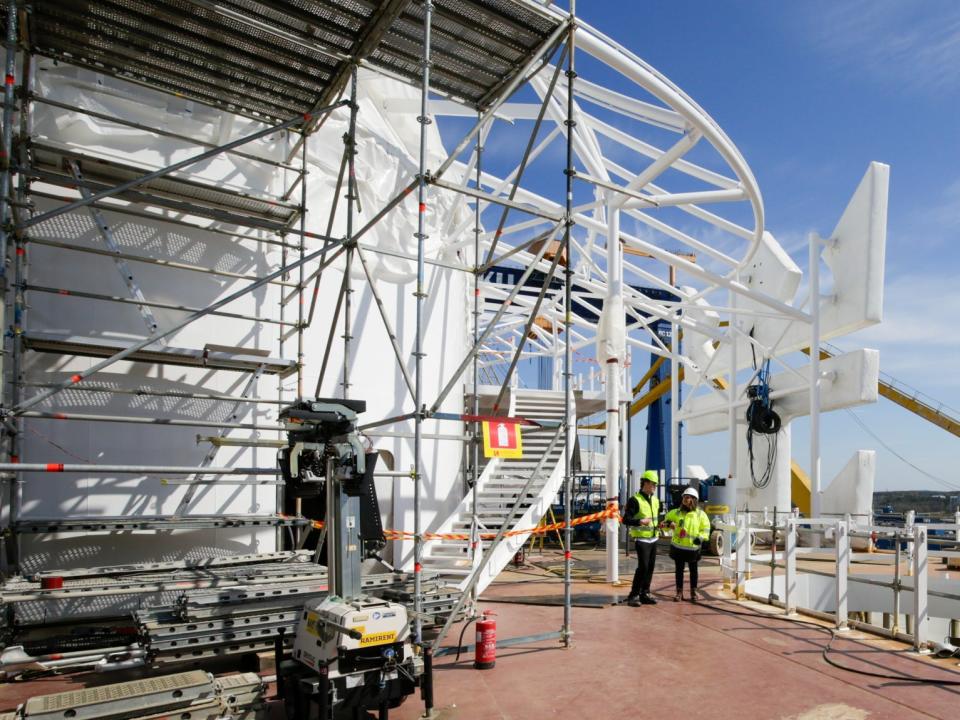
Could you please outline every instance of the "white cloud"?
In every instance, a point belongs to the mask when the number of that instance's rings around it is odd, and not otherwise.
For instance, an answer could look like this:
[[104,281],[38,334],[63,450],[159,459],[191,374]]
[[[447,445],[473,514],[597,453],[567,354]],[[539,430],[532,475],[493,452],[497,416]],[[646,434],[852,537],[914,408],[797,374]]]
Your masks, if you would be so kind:
[[927,0],[920,2],[901,0],[848,0],[841,3],[819,5],[812,21],[817,23],[814,33],[821,47],[837,65],[837,70],[865,72],[885,84],[895,84],[899,90],[938,93],[960,89],[960,77],[955,70],[960,64],[960,4],[952,0]]
[[879,349],[882,371],[954,407],[960,406],[960,376],[952,371],[956,357],[960,356],[960,334],[956,331],[960,308],[960,289],[953,274],[945,272],[941,274],[927,273],[921,274],[907,273],[888,278],[885,288],[884,322],[846,338],[837,339],[836,344],[843,348],[872,347]]

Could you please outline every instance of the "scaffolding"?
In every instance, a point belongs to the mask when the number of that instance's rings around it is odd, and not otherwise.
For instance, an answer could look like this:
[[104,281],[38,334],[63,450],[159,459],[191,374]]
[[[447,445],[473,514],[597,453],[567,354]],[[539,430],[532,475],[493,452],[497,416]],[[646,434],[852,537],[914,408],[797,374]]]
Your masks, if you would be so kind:
[[[413,601],[417,643],[421,645],[423,428],[470,371],[475,419],[481,375],[498,381],[495,415],[524,358],[549,357],[563,368],[553,374],[564,391],[566,411],[555,438],[564,441],[566,517],[572,517],[575,353],[609,336],[619,323],[627,345],[607,366],[607,390],[625,384],[624,355],[632,346],[671,359],[675,369],[690,361],[650,329],[657,321],[700,332],[732,348],[747,333],[732,323],[725,329],[688,313],[717,291],[747,299],[746,315],[766,314],[806,323],[810,314],[740,282],[737,273],[760,248],[764,228],[761,195],[746,163],[724,133],[693,101],[634,55],[577,19],[572,1],[568,12],[534,0],[327,0],[323,2],[236,0],[108,0],[94,4],[37,0],[4,4],[7,67],[0,176],[0,231],[14,277],[2,276],[12,332],[4,353],[3,423],[6,439],[7,568],[20,567],[19,533],[105,529],[177,528],[245,522],[294,529],[306,525],[299,511],[241,519],[184,517],[186,507],[214,473],[256,475],[271,468],[236,474],[212,464],[230,429],[278,431],[277,425],[238,422],[247,408],[282,404],[290,397],[283,380],[295,377],[297,397],[304,395],[305,333],[317,315],[318,290],[326,267],[345,267],[331,318],[315,393],[325,384],[332,346],[342,340],[339,394],[349,398],[353,320],[351,267],[360,264],[410,397],[404,413],[368,423],[363,429],[413,422]],[[22,522],[22,440],[26,422],[70,418],[86,421],[218,428],[203,462],[194,468],[156,466],[134,470],[155,475],[186,475],[190,490],[175,514],[141,520],[69,518]],[[397,194],[358,222],[358,192],[355,171],[358,67],[420,87],[418,168]],[[217,145],[37,93],[34,83],[37,57],[87,69],[244,118],[253,132]],[[99,381],[98,373],[120,361],[239,372],[249,379],[231,392],[200,385],[190,392],[143,388],[144,395],[226,403],[229,410],[221,420],[172,421],[152,416],[70,414],[54,404],[67,393],[139,393]],[[426,265],[473,277],[472,344],[435,399],[424,397],[422,336]],[[132,131],[194,144],[195,153],[162,167],[141,166],[32,137],[30,115],[34,104],[98,119]],[[113,238],[113,217],[145,218],[259,248],[259,261],[280,254],[254,274],[125,252]],[[31,292],[136,308],[146,333],[136,342],[54,335],[26,322]],[[59,255],[109,255],[124,280],[128,296],[32,282],[27,276],[27,252],[36,245]],[[344,122],[343,150],[325,234],[307,231],[307,151],[311,135],[326,122]],[[416,262],[412,376],[366,259],[377,252]],[[247,282],[242,288],[204,306],[159,301],[143,291],[136,279],[138,264]],[[165,340],[203,317],[240,320],[275,331],[274,352],[209,344],[201,348],[170,347]],[[190,168],[225,153],[284,174],[289,181],[277,194],[255,194],[193,176]],[[360,240],[415,192],[418,210],[415,256],[366,245]],[[497,122],[533,122],[517,166],[500,176],[481,157]],[[442,192],[475,206],[463,229],[452,212],[440,230],[452,240],[434,257],[426,249],[428,204]],[[93,358],[88,368],[55,382],[29,382],[22,371],[27,352]],[[472,118],[467,132],[435,168],[427,161],[427,127],[443,115]],[[580,79],[575,58],[584,52],[643,89],[643,100]],[[102,246],[80,246],[43,235],[53,221],[86,213],[94,223]],[[629,248],[699,281],[701,288],[682,290],[622,255]],[[236,313],[228,305],[265,287],[279,296],[276,313]],[[664,151],[616,127],[613,116],[655,128],[670,140]],[[560,640],[572,643],[570,527],[565,532],[565,608]],[[555,141],[563,144],[563,161],[550,180],[529,171]],[[722,172],[684,159],[703,139],[715,151]],[[694,222],[726,235],[734,251],[698,239],[686,228]],[[474,418],[465,441],[476,486],[478,424]],[[332,229],[345,183],[346,234],[335,238]],[[621,402],[614,391],[607,422],[614,448]],[[277,377],[277,397],[260,396],[257,382],[263,374]],[[695,264],[667,248],[681,243],[714,264]],[[602,148],[613,144],[644,162],[627,164]],[[183,318],[164,327],[153,311],[178,312]],[[726,217],[701,207],[718,202],[738,208]],[[509,283],[501,282],[505,261],[519,266]],[[469,582],[446,625],[471,597]],[[624,274],[653,287],[646,293],[625,281]],[[602,317],[606,306],[624,309],[620,319]],[[257,142],[282,136],[272,154]],[[732,382],[730,407],[746,389]],[[621,216],[634,222],[635,232],[621,230]],[[281,484],[277,484],[278,511],[285,510]],[[607,524],[615,556],[615,520]],[[91,466],[59,466],[59,473]],[[757,347],[765,358],[777,348]],[[677,176],[678,190],[664,189]]]

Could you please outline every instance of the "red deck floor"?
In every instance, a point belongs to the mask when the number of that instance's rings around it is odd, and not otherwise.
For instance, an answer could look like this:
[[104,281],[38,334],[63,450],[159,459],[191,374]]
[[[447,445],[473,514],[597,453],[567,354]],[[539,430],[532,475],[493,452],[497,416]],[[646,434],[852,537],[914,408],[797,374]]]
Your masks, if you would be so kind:
[[[664,718],[819,720],[957,718],[960,711],[960,687],[922,685],[867,677],[828,666],[820,653],[830,634],[751,613],[752,609],[717,600],[698,605],[672,602],[672,574],[657,573],[653,588],[663,594],[659,605],[652,607],[573,608],[574,643],[564,650],[556,639],[499,649],[496,668],[482,672],[472,668],[472,655],[455,662],[453,655],[437,658],[435,676],[437,717],[447,720],[491,720],[529,718]],[[851,653],[830,655],[840,663],[873,671],[960,681],[957,661],[935,661],[909,653],[903,645],[856,633],[834,643],[835,650]],[[559,630],[562,620],[562,607],[487,602],[482,607],[497,612],[498,638],[505,639]],[[31,696],[127,679],[116,675],[83,675],[0,685],[0,712]],[[528,571],[506,574],[483,595],[490,598],[560,596],[563,586],[555,579],[545,581]],[[626,589],[583,580],[574,583],[574,599],[584,595],[623,596]],[[424,709],[417,695],[389,715],[394,720],[415,720]],[[721,597],[715,567],[705,563],[701,572],[709,594]],[[455,646],[461,626],[456,626],[444,645]],[[720,608],[750,614],[746,616],[723,613]],[[473,627],[463,641],[473,643]]]
[[[496,668],[484,671],[472,669],[472,656],[457,663],[449,656],[437,659],[435,704],[441,719],[484,720],[516,718],[665,718],[830,720],[960,718],[960,687],[922,685],[872,678],[830,667],[820,655],[830,633],[752,614],[754,610],[718,600],[698,605],[672,602],[673,574],[657,573],[653,587],[663,595],[657,606],[573,610],[574,645],[569,649],[560,648],[557,640],[499,649]],[[834,642],[834,660],[859,669],[960,682],[957,661],[933,661],[905,651],[905,646],[852,631],[847,639]],[[563,608],[490,603],[482,606],[497,612],[498,638],[518,637],[560,629]],[[546,595],[563,592],[558,582],[511,584],[498,582],[484,596]],[[598,583],[577,582],[574,597],[583,594],[625,594],[626,590]],[[422,712],[422,704],[410,700],[390,717],[412,720]],[[701,570],[712,596],[724,595],[709,565]],[[501,580],[534,580],[529,576],[503,574]],[[747,617],[720,611],[749,612]],[[464,642],[473,642],[471,627]],[[457,645],[455,635],[446,644]]]

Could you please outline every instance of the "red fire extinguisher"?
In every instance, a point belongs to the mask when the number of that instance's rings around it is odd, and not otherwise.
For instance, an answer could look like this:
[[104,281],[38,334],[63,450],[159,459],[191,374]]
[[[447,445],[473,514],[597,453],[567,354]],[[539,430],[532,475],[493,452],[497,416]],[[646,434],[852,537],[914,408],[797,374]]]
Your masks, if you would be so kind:
[[496,622],[493,618],[496,614],[489,610],[483,612],[483,617],[476,622],[476,639],[474,668],[479,669],[489,669],[495,667],[496,653]]

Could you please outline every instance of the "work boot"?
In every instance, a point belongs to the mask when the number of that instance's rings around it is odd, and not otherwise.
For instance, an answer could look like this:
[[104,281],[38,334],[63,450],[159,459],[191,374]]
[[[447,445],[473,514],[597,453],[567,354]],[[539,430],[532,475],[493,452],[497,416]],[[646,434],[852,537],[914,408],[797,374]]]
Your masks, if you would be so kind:
[[691,591],[690,602],[697,603],[700,598],[699,592],[696,588],[692,588]]
[[644,594],[640,596],[640,603],[647,605],[657,605],[657,600],[649,594]]
[[638,596],[630,596],[626,601],[629,607],[639,607],[642,603],[642,598]]
[[674,597],[674,602],[679,602],[683,600],[683,594],[682,589],[678,589]]

